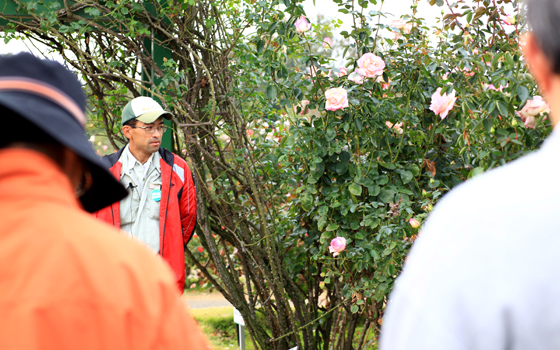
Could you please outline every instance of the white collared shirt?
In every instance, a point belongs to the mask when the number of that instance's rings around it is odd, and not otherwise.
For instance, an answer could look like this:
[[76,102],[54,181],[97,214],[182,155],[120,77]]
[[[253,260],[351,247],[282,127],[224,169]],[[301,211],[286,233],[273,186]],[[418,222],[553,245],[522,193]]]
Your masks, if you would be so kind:
[[560,349],[560,220],[560,131],[557,127],[539,150],[516,161],[470,180],[448,193],[435,208],[410,253],[406,264],[389,299],[381,333],[380,350],[441,350],[532,349],[545,350]]
[[120,182],[126,187],[129,192],[128,196],[120,202],[120,209],[121,229],[127,232],[132,236],[145,243],[157,253],[160,249],[159,228],[159,220],[160,200],[155,192],[159,192],[161,198],[161,183],[160,157],[158,152],[153,153],[146,163],[141,164],[131,153],[127,144],[119,160],[122,164]]

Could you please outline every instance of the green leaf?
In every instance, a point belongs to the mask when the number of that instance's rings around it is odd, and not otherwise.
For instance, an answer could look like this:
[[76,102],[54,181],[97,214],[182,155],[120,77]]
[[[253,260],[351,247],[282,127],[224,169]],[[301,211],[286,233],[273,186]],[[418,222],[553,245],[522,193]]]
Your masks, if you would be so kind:
[[508,116],[508,108],[505,102],[501,101],[497,101],[497,106],[499,111],[501,112],[502,116],[507,118]]
[[305,193],[301,195],[300,200],[302,207],[305,211],[309,211],[312,208],[314,200],[313,196],[307,193]]
[[351,156],[349,152],[344,151],[340,153],[339,156],[340,161],[346,163],[350,160]]
[[379,195],[379,199],[383,202],[387,204],[392,202],[394,201],[395,193],[394,191],[388,188],[382,188],[380,191]]
[[489,118],[488,118],[483,121],[483,125],[485,129],[488,133],[491,133],[491,129],[493,125],[493,120]]
[[266,90],[266,93],[269,99],[271,100],[275,100],[277,96],[277,88],[273,85],[269,85]]
[[346,163],[339,162],[336,166],[336,170],[337,174],[341,175],[345,174],[348,170],[348,164]]
[[333,231],[337,229],[338,229],[339,225],[334,223],[333,223],[329,225],[328,225],[326,229],[326,231]]
[[375,260],[380,259],[380,257],[379,253],[375,250],[371,250],[370,253],[370,254]]
[[379,185],[384,185],[388,183],[388,179],[387,175],[383,175],[379,177],[376,182]]
[[350,192],[351,193],[356,196],[357,196],[361,195],[362,191],[362,187],[361,186],[354,183],[352,183],[348,188]]
[[351,308],[351,312],[355,314],[356,313],[359,311],[359,306],[356,305],[352,305]]
[[331,141],[335,139],[336,135],[336,130],[333,128],[328,128],[326,132],[326,134],[325,139],[330,142]]
[[358,118],[355,119],[355,124],[358,131],[362,131],[362,121]]
[[413,175],[412,172],[408,171],[403,171],[400,173],[403,183],[405,184],[409,182],[413,179]]
[[471,171],[468,176],[469,179],[481,174],[484,172],[484,168],[482,167],[478,167],[472,170]]
[[317,223],[317,227],[319,231],[322,231],[324,229],[327,222],[327,218],[325,216],[321,216],[318,221]]
[[263,40],[258,40],[257,43],[256,48],[257,46],[257,51],[258,53],[262,53],[265,45],[265,41]]
[[318,210],[319,215],[324,216],[326,216],[328,212],[328,207],[326,206],[321,206]]
[[373,196],[377,196],[380,192],[380,187],[376,185],[373,185],[368,187],[369,193],[369,195]]
[[524,86],[518,85],[517,88],[517,94],[519,98],[521,101],[522,102],[526,101],[529,96],[529,90]]

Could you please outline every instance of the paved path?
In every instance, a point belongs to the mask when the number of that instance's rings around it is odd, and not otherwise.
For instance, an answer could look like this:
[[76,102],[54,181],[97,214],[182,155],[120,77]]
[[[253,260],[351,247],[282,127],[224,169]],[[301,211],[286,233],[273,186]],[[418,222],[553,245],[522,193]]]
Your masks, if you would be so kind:
[[233,307],[221,294],[217,293],[209,293],[211,294],[203,293],[197,293],[195,294],[187,293],[183,295],[183,300],[188,304],[189,308],[194,309],[208,308],[217,307]]
[[208,308],[217,307],[224,307],[228,306],[232,307],[232,306],[228,301],[224,299],[222,300],[200,299],[186,299],[187,305],[188,303],[189,308],[194,309]]

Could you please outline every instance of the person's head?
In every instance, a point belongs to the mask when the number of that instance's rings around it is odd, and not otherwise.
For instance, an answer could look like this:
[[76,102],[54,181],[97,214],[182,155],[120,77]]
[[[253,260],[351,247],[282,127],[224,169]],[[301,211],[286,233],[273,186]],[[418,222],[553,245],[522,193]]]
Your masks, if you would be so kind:
[[28,53],[23,53],[11,56],[0,56],[0,113],[4,125],[9,127],[10,133],[0,138],[0,149],[21,148],[30,149],[45,154],[54,161],[77,189],[77,194],[85,210],[92,212],[103,208],[125,197],[128,193],[110,173],[107,167],[95,153],[85,135],[84,126],[86,122],[85,109],[85,98],[80,83],[72,73],[57,62],[39,59]]
[[527,6],[527,18],[532,31],[526,34],[523,46],[523,52],[530,70],[534,77],[541,91],[547,98],[547,102],[551,108],[551,117],[553,125],[556,125],[560,117],[560,42],[558,38],[560,35],[560,2],[557,0],[526,0]]
[[151,98],[147,97],[139,97],[130,101],[123,110],[122,115],[122,132],[129,141],[129,146],[134,154],[137,152],[147,156],[158,151],[161,144],[161,139],[166,128],[163,122],[163,118],[171,119],[171,114],[167,112],[155,101]]
[[0,105],[0,115],[3,120],[3,126],[13,131],[0,139],[0,149],[17,148],[29,149],[37,151],[46,155],[54,161],[68,177],[70,181],[78,193],[85,191],[91,186],[89,170],[87,165],[75,152],[59,143],[53,138],[38,127],[16,113]]

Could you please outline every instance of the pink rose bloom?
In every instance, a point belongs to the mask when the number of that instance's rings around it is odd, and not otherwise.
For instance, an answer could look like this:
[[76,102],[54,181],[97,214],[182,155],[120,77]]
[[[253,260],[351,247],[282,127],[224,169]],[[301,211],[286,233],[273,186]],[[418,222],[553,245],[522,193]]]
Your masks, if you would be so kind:
[[341,77],[347,75],[347,69],[345,67],[341,67],[340,69],[339,67],[339,71],[338,76]]
[[510,25],[514,25],[516,22],[516,20],[515,15],[511,14],[506,14],[506,15],[503,20],[506,24]]
[[447,116],[448,112],[452,109],[454,104],[457,99],[455,96],[455,91],[453,90],[451,94],[447,96],[447,92],[441,95],[441,88],[438,88],[432,97],[430,108],[435,114],[440,116],[442,120]]
[[343,88],[339,87],[340,88],[332,88],[325,91],[326,103],[325,108],[326,110],[335,111],[349,106],[348,101],[347,95],[347,91]]
[[389,88],[391,80],[389,78],[389,82],[385,82],[382,76],[379,76],[376,81],[379,82],[384,90]]
[[356,71],[361,75],[365,77],[372,77],[381,76],[385,67],[385,62],[378,56],[372,53],[366,53],[357,62],[359,67]]
[[301,110],[300,115],[304,115],[304,114],[308,113],[308,106],[310,102],[309,100],[303,100],[301,103]]
[[104,145],[103,148],[104,151],[107,151],[108,146],[106,145]]
[[464,67],[463,70],[466,73],[464,73],[466,76],[470,76],[469,77],[474,75],[476,73],[470,70],[472,69],[470,69],[466,67]]
[[304,15],[301,15],[299,19],[295,22],[296,31],[300,33],[306,32],[307,31],[311,29],[311,24],[309,23]]
[[361,75],[355,73],[351,75],[350,75],[348,79],[352,81],[357,84],[363,84],[364,77]]
[[346,249],[346,239],[342,237],[335,237],[331,242],[329,248],[330,253],[333,253],[333,258],[341,254],[339,253]]
[[524,106],[521,111],[515,113],[520,116],[525,125],[526,128],[535,128],[536,124],[536,117],[540,114],[545,113],[549,113],[550,109],[547,103],[543,100],[541,96],[534,96],[532,100],[528,100]]
[[333,45],[333,42],[331,38],[329,37],[325,37],[323,43],[323,47],[326,49],[331,49]]
[[405,20],[401,19],[396,19],[398,20],[393,20],[390,26],[391,27],[399,29],[402,33],[395,32],[395,39],[397,39],[401,37],[403,32],[405,34],[411,33],[410,32],[412,28],[412,24],[411,23],[407,23]]
[[500,85],[500,86],[501,87],[497,88],[492,84],[484,84],[485,87],[489,90],[497,91],[502,92],[504,87]]
[[252,129],[248,129],[247,132],[247,134],[250,138],[254,133],[254,131]]
[[442,77],[443,80],[447,80],[448,76],[449,76],[450,72],[446,72]]
[[396,131],[400,134],[401,134],[405,131],[402,128],[403,124],[402,122],[394,124],[388,121],[386,121],[386,125],[391,129],[395,130]]
[[418,228],[420,225],[420,224],[416,219],[412,218],[409,221],[410,225],[414,228]]

